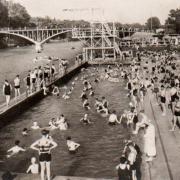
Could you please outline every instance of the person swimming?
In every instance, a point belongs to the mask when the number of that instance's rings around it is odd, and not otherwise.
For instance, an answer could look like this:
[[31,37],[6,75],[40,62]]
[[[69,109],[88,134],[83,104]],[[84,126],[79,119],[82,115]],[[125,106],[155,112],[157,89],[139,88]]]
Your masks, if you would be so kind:
[[28,134],[28,129],[26,128],[25,127],[22,131],[22,135],[25,136],[29,135]]
[[80,123],[81,122],[86,125],[91,124],[92,124],[92,123],[88,117],[88,114],[85,114],[83,118],[80,119]]
[[30,127],[34,130],[40,129],[40,125],[39,127],[38,122],[37,123],[36,121],[32,123],[34,124]]
[[19,146],[20,142],[21,141],[17,140],[15,142],[15,146],[14,146],[8,150],[7,151],[8,155],[7,153],[6,157],[9,158],[19,153],[19,152],[23,152],[27,151],[23,148]]
[[53,117],[49,122],[49,126],[51,130],[57,129],[58,127],[56,121],[55,117],[54,119]]
[[80,97],[82,100],[83,102],[86,98],[87,100],[87,95],[85,91],[86,90],[83,90]]
[[83,108],[85,108],[87,110],[91,109],[90,108],[88,100],[88,98],[86,98],[85,100],[84,98],[83,104]]
[[66,100],[70,98],[71,97],[67,94],[66,90],[65,92],[62,97],[62,98]]
[[80,146],[80,144],[73,141],[72,140],[70,136],[66,138],[68,150],[69,150],[69,153],[74,154],[75,154]]
[[117,115],[115,110],[113,110],[109,117],[108,122],[109,125],[116,125],[116,123],[120,124],[120,122],[118,120]]
[[91,89],[89,93],[89,96],[94,96],[94,94],[95,94],[93,89]]
[[54,96],[59,96],[60,92],[58,86],[55,85],[53,88],[52,93]]

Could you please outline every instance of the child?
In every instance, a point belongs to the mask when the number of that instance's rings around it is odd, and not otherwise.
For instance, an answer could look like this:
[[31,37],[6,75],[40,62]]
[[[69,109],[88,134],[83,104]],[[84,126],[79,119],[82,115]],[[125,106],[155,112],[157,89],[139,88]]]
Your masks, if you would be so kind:
[[7,153],[10,153],[8,154],[7,154],[7,158],[9,158],[14,155],[18,154],[19,152],[23,152],[27,151],[23,148],[19,146],[20,142],[21,141],[17,140],[15,142],[15,146],[14,146],[7,151]]
[[76,153],[78,148],[80,147],[80,144],[77,143],[71,140],[71,137],[67,137],[66,141],[67,139],[67,144],[69,152],[72,154]]
[[39,166],[36,162],[36,158],[34,157],[32,157],[31,160],[31,164],[27,170],[26,173],[30,173],[29,172],[33,174],[38,174],[39,172]]
[[30,127],[35,130],[36,130],[40,128],[37,122],[33,122],[33,125]]

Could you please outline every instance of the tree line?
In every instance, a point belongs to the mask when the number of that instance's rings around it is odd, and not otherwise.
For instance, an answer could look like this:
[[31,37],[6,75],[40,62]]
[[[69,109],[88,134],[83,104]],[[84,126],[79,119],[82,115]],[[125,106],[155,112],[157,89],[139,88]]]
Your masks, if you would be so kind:
[[[29,13],[27,11],[25,7],[18,3],[13,3],[12,1],[0,0],[0,28],[4,28],[7,27],[15,29],[18,28],[58,28],[65,27],[63,28],[74,27],[88,27],[90,26],[89,22],[82,20],[61,20],[53,18],[47,17],[49,16],[43,17],[31,17]],[[116,22],[116,26],[119,28],[123,27],[128,28],[136,28],[141,29],[150,30],[154,31],[159,28],[164,28],[167,33],[175,34],[180,34],[180,9],[171,9],[164,25],[161,25],[161,23],[158,17],[152,17],[148,18],[146,23],[143,25],[139,23],[127,24],[122,24],[118,22]]]

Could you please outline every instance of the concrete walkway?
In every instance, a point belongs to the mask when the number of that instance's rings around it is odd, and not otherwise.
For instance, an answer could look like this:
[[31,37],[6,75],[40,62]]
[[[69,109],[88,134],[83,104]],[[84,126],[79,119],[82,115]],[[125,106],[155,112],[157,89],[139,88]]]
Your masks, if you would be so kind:
[[[40,175],[25,174],[21,173],[23,174],[19,173],[18,174],[16,173],[12,173],[12,174],[8,176],[9,175],[4,175],[4,173],[0,172],[0,180],[41,180]],[[112,179],[96,178],[79,177],[64,176],[58,176],[51,178],[54,180],[117,180],[117,178]],[[8,179],[4,179],[1,177],[5,176],[4,177],[6,176],[7,178]]]

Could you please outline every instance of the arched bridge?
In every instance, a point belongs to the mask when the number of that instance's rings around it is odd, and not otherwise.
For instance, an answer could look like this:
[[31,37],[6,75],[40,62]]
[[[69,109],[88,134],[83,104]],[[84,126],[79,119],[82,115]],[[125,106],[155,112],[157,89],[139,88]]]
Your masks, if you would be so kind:
[[31,29],[13,30],[8,29],[6,30],[0,30],[0,34],[13,36],[18,37],[19,37],[28,41],[34,44],[35,44],[37,53],[38,52],[40,52],[42,48],[42,45],[48,41],[49,40],[57,36],[65,33],[72,32],[72,28],[64,28],[60,29]]
[[[72,38],[76,38],[81,39],[89,38],[90,34],[91,28],[68,28],[50,29],[42,29],[38,28],[36,29],[20,29],[16,30],[6,29],[2,29],[0,30],[0,34],[14,36],[22,38],[34,44],[35,44],[37,53],[38,52],[41,52],[42,48],[42,45],[48,41],[49,40],[59,35],[70,32],[71,34],[72,32]],[[137,29],[125,28],[120,28],[117,30],[117,34],[127,33],[130,35],[134,34],[133,33],[138,31]],[[110,34],[112,34],[111,30],[108,27],[104,26],[106,27],[106,31]]]

